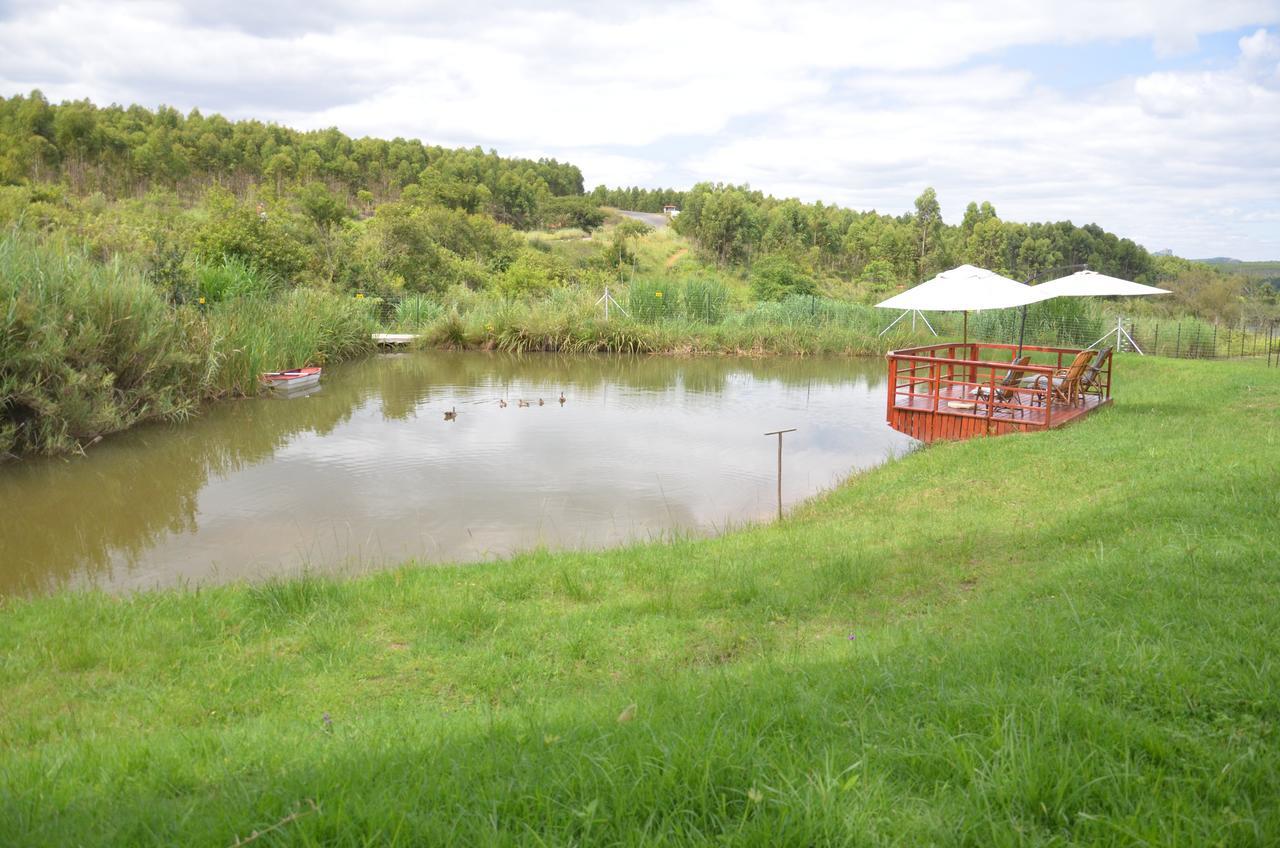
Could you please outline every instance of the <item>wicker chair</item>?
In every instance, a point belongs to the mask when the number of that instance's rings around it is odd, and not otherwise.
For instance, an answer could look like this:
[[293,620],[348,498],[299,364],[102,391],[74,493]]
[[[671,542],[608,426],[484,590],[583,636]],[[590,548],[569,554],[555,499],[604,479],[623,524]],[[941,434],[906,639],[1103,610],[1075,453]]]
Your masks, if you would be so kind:
[[1113,347],[1106,347],[1098,352],[1096,356],[1080,377],[1080,391],[1081,395],[1092,392],[1101,400],[1109,386],[1103,384],[1102,379],[1107,369],[1107,365],[1112,356]]
[[1070,404],[1082,397],[1081,378],[1096,355],[1092,350],[1084,350],[1079,352],[1069,367],[1055,372],[1051,379],[1046,380],[1045,375],[1040,375],[1032,379],[1031,387],[1038,390],[1038,397],[1042,403],[1044,396],[1051,391],[1054,399]]
[[[1028,365],[1030,361],[1030,356],[1022,356],[1013,361],[1010,368],[999,382],[995,386],[993,394],[989,386],[978,386],[970,392],[970,396],[982,401],[989,401],[988,395],[994,394],[995,404],[1020,403],[1019,387],[1024,378],[1025,370],[1022,366]],[[1022,410],[1020,405],[1014,408],[1014,414],[1020,414]]]

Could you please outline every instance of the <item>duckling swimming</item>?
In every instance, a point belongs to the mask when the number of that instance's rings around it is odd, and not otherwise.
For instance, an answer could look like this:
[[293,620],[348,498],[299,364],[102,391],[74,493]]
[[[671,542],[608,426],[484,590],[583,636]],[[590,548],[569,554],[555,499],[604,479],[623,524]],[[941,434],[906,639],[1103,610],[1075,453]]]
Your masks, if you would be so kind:
[[500,408],[505,408],[509,405],[508,404],[504,399],[499,399],[498,403],[499,403]]
[[540,407],[544,405],[544,400],[540,397],[538,400],[538,406],[540,406]]
[[456,420],[456,406],[452,409],[444,412],[444,420],[449,421]]
[[530,407],[530,402],[522,399],[517,399],[517,407]]
[[562,390],[558,398],[558,402],[562,407],[566,402],[566,398]]

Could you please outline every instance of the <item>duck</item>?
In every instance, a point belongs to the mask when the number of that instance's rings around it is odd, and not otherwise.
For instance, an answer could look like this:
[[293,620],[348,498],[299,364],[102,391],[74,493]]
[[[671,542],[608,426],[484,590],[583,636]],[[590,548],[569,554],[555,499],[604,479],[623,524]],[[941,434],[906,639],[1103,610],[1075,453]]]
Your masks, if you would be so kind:
[[509,405],[508,404],[505,400],[506,399],[499,399],[498,403],[499,403],[500,408],[505,408]]
[[530,407],[530,402],[522,399],[517,399],[517,407]]
[[566,402],[566,398],[562,390],[558,398],[558,402],[562,407]]
[[457,413],[456,410],[456,406],[452,409],[444,412],[444,420],[449,421],[456,420]]
[[538,406],[544,406],[544,401],[541,397],[538,400]]

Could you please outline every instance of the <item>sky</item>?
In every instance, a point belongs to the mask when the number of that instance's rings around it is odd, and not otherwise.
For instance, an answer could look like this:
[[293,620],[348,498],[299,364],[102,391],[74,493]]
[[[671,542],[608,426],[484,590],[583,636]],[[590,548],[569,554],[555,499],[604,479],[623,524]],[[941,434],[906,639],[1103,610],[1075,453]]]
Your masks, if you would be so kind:
[[40,89],[50,98],[171,106],[310,129],[334,126],[353,136],[414,137],[434,145],[491,147],[504,155],[557,158],[581,166],[587,184],[688,187],[702,181],[745,183],[771,194],[896,214],[909,211],[925,186],[936,188],[946,221],[957,223],[968,201],[990,200],[1004,220],[1093,222],[1152,249],[1194,258],[1280,259],[1280,0],[987,0],[983,2],[837,2],[725,0],[615,4],[595,2],[431,2],[347,3],[322,0],[115,3],[0,0],[0,95]]

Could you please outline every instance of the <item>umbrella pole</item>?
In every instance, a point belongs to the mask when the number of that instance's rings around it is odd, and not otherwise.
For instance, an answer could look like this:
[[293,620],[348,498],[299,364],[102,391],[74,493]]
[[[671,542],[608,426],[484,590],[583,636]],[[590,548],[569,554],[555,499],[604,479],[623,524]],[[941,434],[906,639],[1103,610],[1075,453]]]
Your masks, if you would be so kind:
[[963,338],[962,343],[967,345],[967,319],[968,315],[967,311],[963,311]]
[[1025,327],[1027,312],[1027,305],[1024,304],[1021,309],[1021,317],[1018,341],[1018,350],[1015,358],[1021,358],[1023,350]]

